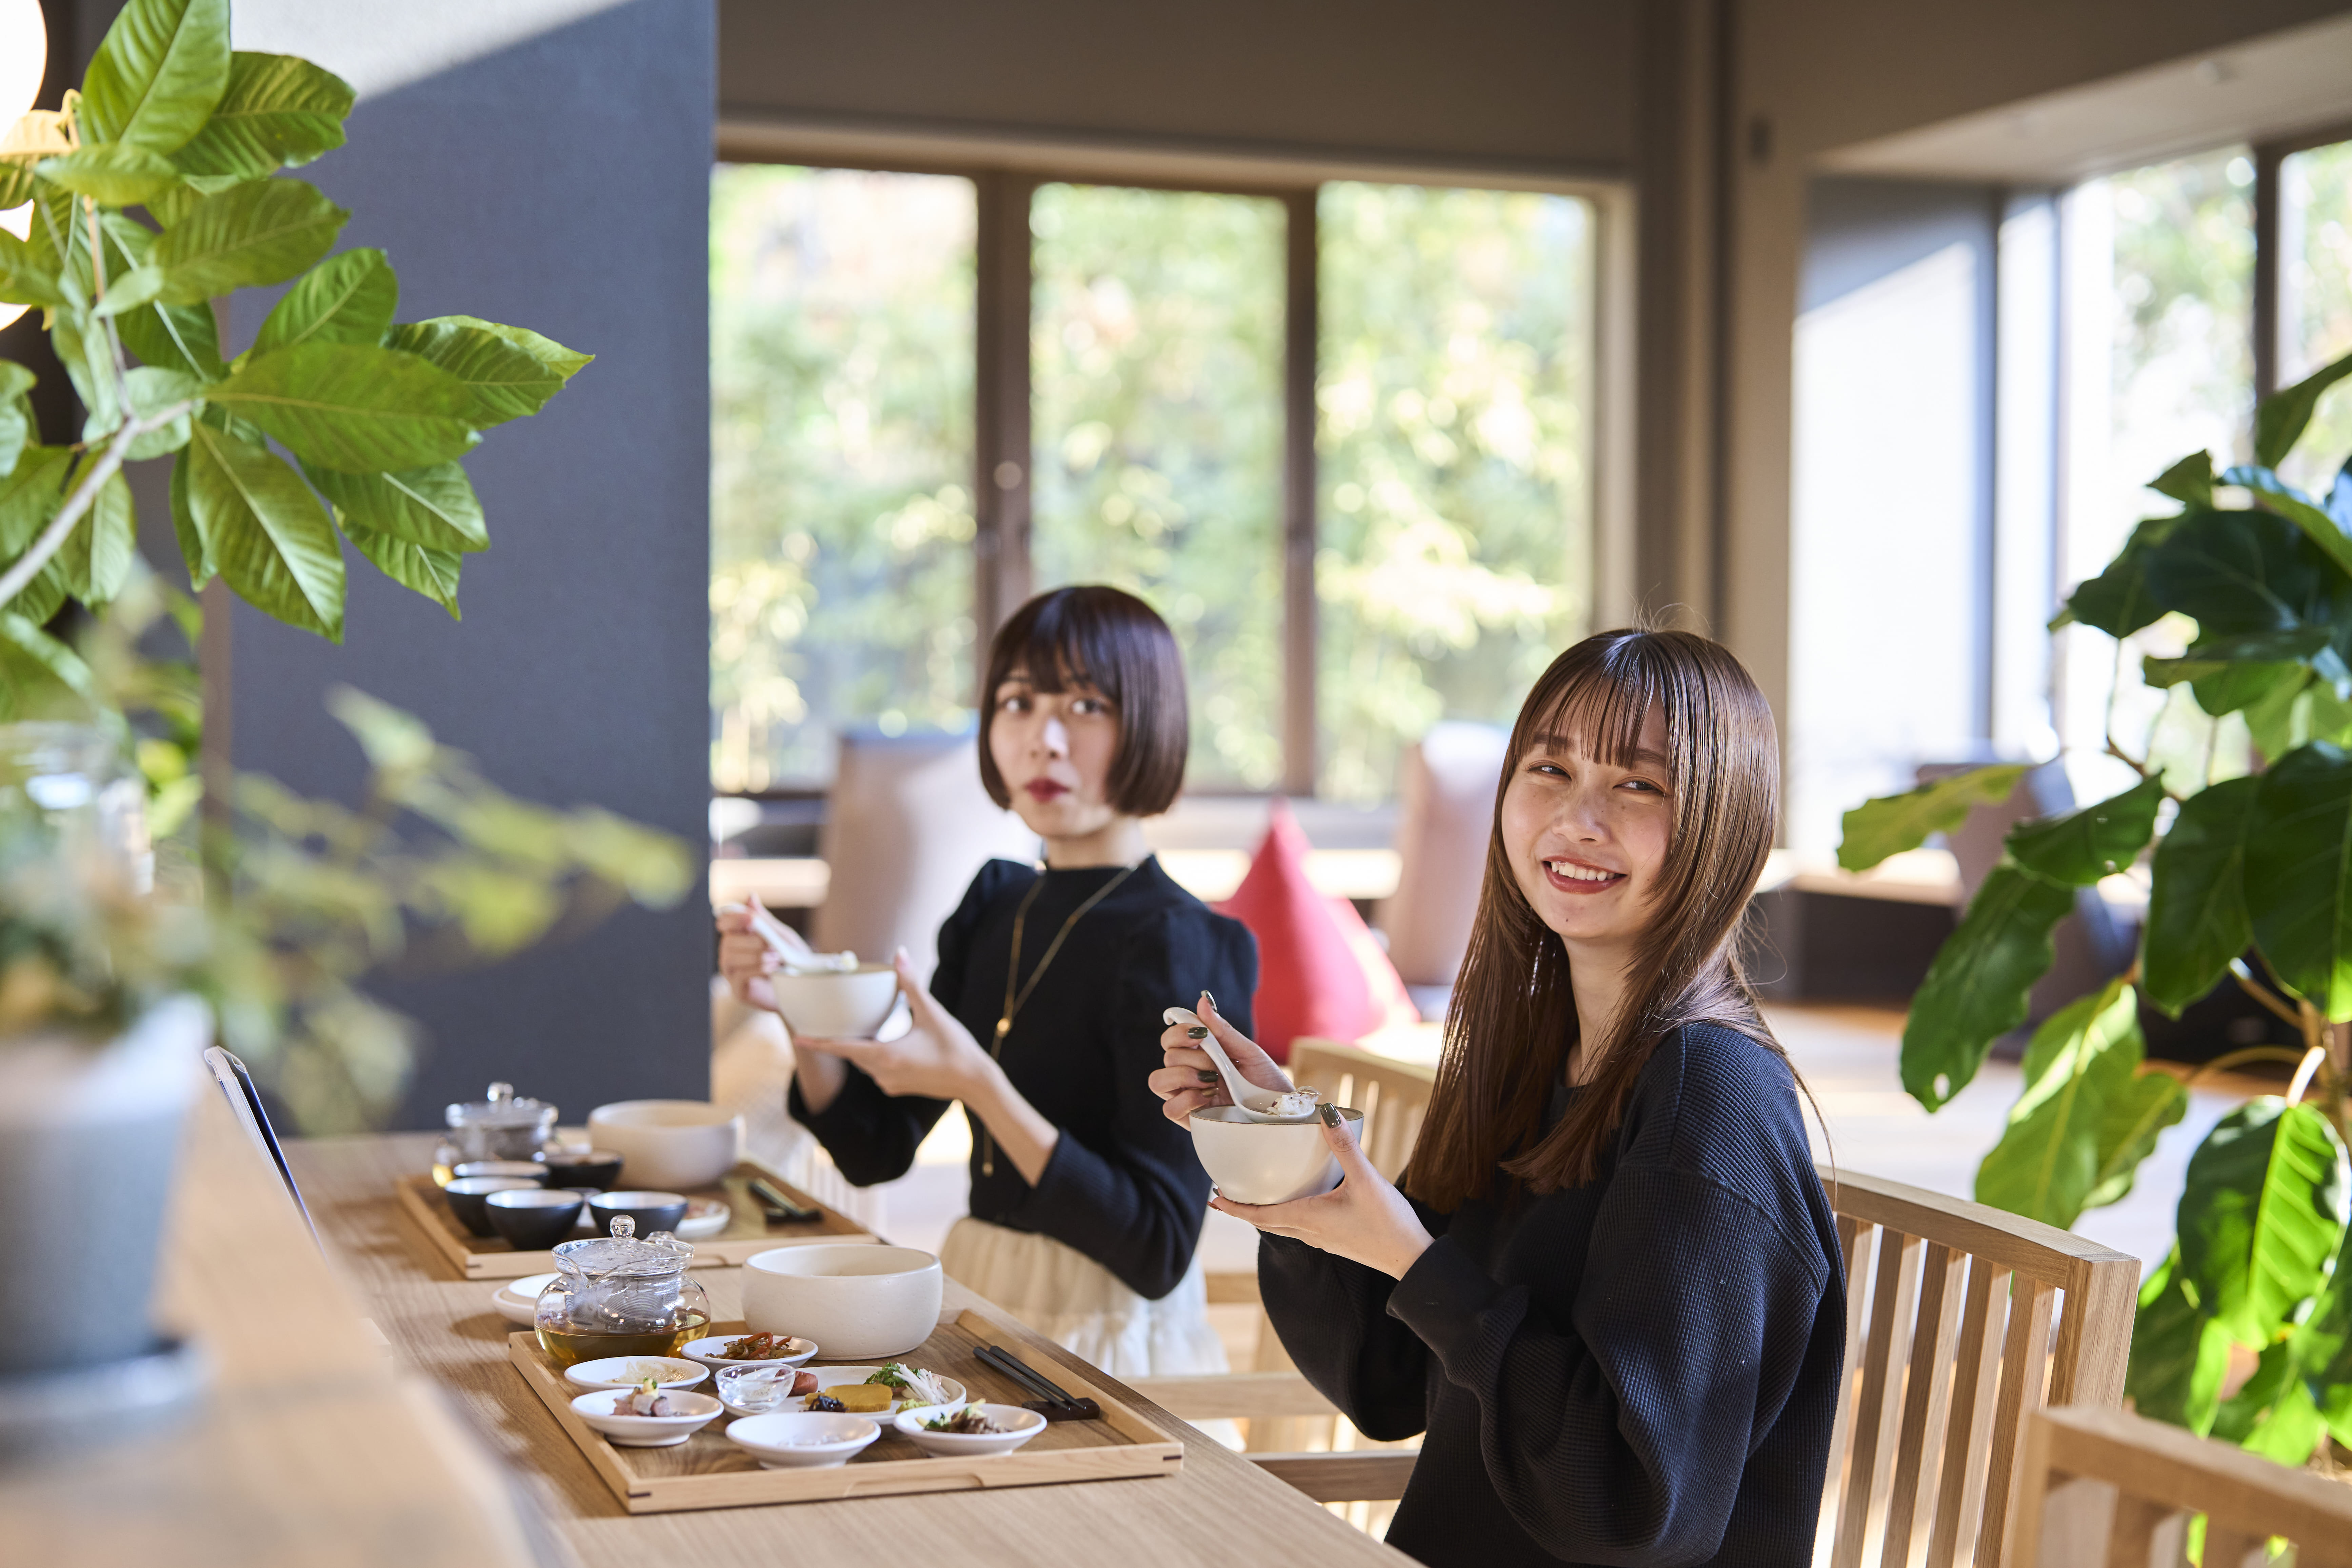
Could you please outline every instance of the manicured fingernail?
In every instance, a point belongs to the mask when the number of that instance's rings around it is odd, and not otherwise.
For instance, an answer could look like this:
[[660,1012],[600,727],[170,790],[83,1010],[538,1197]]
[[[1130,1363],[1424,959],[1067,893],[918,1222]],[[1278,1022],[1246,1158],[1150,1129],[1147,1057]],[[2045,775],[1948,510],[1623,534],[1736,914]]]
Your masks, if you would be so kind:
[[1197,1039],[1206,1038],[1211,1031],[1204,1026],[1196,1025],[1188,1027],[1186,1032],[1189,1038]]
[[1213,1084],[1219,1082],[1219,1074],[1212,1070],[1196,1070],[1199,1080],[1204,1083]]
[[1340,1110],[1336,1104],[1325,1103],[1318,1107],[1319,1117],[1327,1125],[1337,1126],[1341,1124],[1342,1119]]
[[1201,994],[1210,1004],[1213,1009],[1218,1006],[1213,993],[1204,988]]

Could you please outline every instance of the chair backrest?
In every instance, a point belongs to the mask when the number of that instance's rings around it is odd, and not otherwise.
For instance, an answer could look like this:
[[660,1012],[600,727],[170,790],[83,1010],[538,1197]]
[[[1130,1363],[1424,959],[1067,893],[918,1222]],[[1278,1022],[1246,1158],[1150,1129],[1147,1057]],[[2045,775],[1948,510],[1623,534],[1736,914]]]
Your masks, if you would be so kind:
[[992,857],[1034,860],[1038,841],[1012,813],[994,805],[980,781],[973,737],[934,733],[886,737],[875,732],[844,732],[822,837],[822,852],[831,873],[825,900],[814,915],[812,936],[821,949],[855,951],[865,958],[886,962],[897,947],[906,947],[919,976],[928,976],[935,961],[937,928],[956,907],[972,875]]
[[1818,1561],[1836,1568],[1923,1563],[1928,1568],[2001,1568],[2010,1557],[2028,1419],[2042,1406],[2116,1407],[2123,1392],[2140,1260],[2055,1228],[1971,1202],[1825,1166],[1820,1172],[1831,1192],[1847,1271],[1847,1356],[1824,1496]]
[[1376,922],[1388,936],[1390,959],[1409,987],[1451,987],[1466,948],[1481,885],[1496,788],[1508,733],[1495,726],[1455,721],[1433,725],[1421,741],[1406,748],[1400,765],[1400,801],[1395,840],[1401,861],[1397,892],[1381,904]]
[[2184,1545],[2192,1515],[2206,1519],[2204,1568],[2257,1568],[2268,1538],[2283,1536],[2293,1545],[2294,1568],[2352,1568],[2352,1489],[2339,1480],[2284,1467],[2231,1445],[2119,1410],[2079,1408],[2039,1413],[2031,1420],[2018,1511],[2017,1568],[2069,1568],[2075,1563],[2105,1563],[2116,1568],[2171,1568],[2188,1563]]
[[1317,1087],[1325,1102],[1347,1105],[1364,1112],[1363,1146],[1375,1170],[1394,1180],[1409,1157],[1430,1102],[1434,1070],[1377,1056],[1347,1043],[1303,1038],[1294,1041],[1288,1069],[1295,1083]]

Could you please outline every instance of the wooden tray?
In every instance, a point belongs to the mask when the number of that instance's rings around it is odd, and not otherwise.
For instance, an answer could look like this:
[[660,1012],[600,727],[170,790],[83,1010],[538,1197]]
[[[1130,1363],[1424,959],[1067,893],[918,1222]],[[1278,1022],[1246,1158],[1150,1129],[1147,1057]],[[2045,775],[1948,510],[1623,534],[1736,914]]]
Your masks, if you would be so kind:
[[[827,1207],[755,1162],[742,1161],[716,1186],[697,1189],[686,1196],[716,1198],[730,1206],[730,1225],[717,1235],[693,1240],[693,1268],[739,1265],[754,1253],[778,1247],[828,1242],[874,1242],[878,1239],[851,1218]],[[469,1280],[511,1279],[555,1270],[550,1250],[517,1251],[503,1237],[474,1237],[456,1218],[429,1173],[401,1177],[394,1186],[401,1206],[438,1255]],[[746,1183],[754,1176],[762,1176],[797,1202],[819,1212],[819,1218],[807,1221],[767,1221],[762,1205],[750,1195]],[[581,1228],[574,1237],[584,1238],[591,1233]]]
[[[509,1335],[509,1358],[628,1511],[635,1514],[936,1491],[961,1490],[1171,1475],[1181,1469],[1182,1441],[1059,1362],[1040,1369],[1074,1396],[1092,1396],[1104,1410],[1101,1420],[1055,1422],[1021,1448],[1004,1456],[955,1459],[928,1457],[882,1419],[883,1435],[847,1464],[827,1469],[768,1470],[723,1435],[733,1417],[723,1414],[680,1446],[653,1448],[615,1447],[581,1420],[570,1406],[581,1391],[564,1380],[529,1332]],[[925,1345],[899,1359],[959,1379],[972,1399],[1016,1404],[1027,1396],[971,1353],[982,1343],[1008,1343],[1019,1354],[1019,1337],[1006,1324],[969,1308],[940,1325]],[[713,1326],[714,1333],[747,1332],[738,1323]]]

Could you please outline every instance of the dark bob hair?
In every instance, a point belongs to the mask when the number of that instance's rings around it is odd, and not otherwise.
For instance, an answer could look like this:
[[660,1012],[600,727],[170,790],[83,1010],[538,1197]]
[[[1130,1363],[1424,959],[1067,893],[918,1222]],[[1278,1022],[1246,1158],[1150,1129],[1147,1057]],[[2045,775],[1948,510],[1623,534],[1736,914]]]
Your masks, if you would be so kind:
[[1089,686],[1109,703],[1118,719],[1119,741],[1108,782],[1108,804],[1120,812],[1142,818],[1169,810],[1181,789],[1189,744],[1188,699],[1181,653],[1168,625],[1146,602],[1131,594],[1105,585],[1076,585],[1043,592],[1025,602],[998,632],[992,644],[982,696],[978,752],[982,780],[999,807],[1010,807],[1011,794],[991,755],[990,739],[999,687],[1016,670],[1025,674],[1036,690],[1055,694],[1074,685]]

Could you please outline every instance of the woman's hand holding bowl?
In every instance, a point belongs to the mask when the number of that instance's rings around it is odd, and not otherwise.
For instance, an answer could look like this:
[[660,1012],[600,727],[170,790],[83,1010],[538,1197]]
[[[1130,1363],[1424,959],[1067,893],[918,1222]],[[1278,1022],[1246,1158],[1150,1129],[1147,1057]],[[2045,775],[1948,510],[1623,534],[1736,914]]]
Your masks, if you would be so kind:
[[[1327,1193],[1283,1204],[1245,1206],[1214,1194],[1210,1205],[1270,1233],[1291,1238],[1400,1279],[1433,1240],[1405,1197],[1372,1167],[1335,1105],[1320,1106],[1323,1134],[1342,1169],[1341,1185]],[[1182,1024],[1171,1026],[1162,1037],[1164,1065],[1148,1080],[1170,1118],[1182,1124],[1196,1109],[1231,1103],[1213,1062]],[[1276,1092],[1288,1092],[1294,1085],[1263,1049],[1231,1027],[1204,993],[1196,1012],[1246,1081]]]
[[996,1065],[963,1025],[934,999],[914,977],[908,955],[901,949],[893,957],[900,990],[908,1003],[913,1024],[906,1033],[888,1040],[794,1036],[793,1045],[836,1057],[860,1068],[886,1094],[910,1094],[942,1099],[971,1101],[997,1072]]

